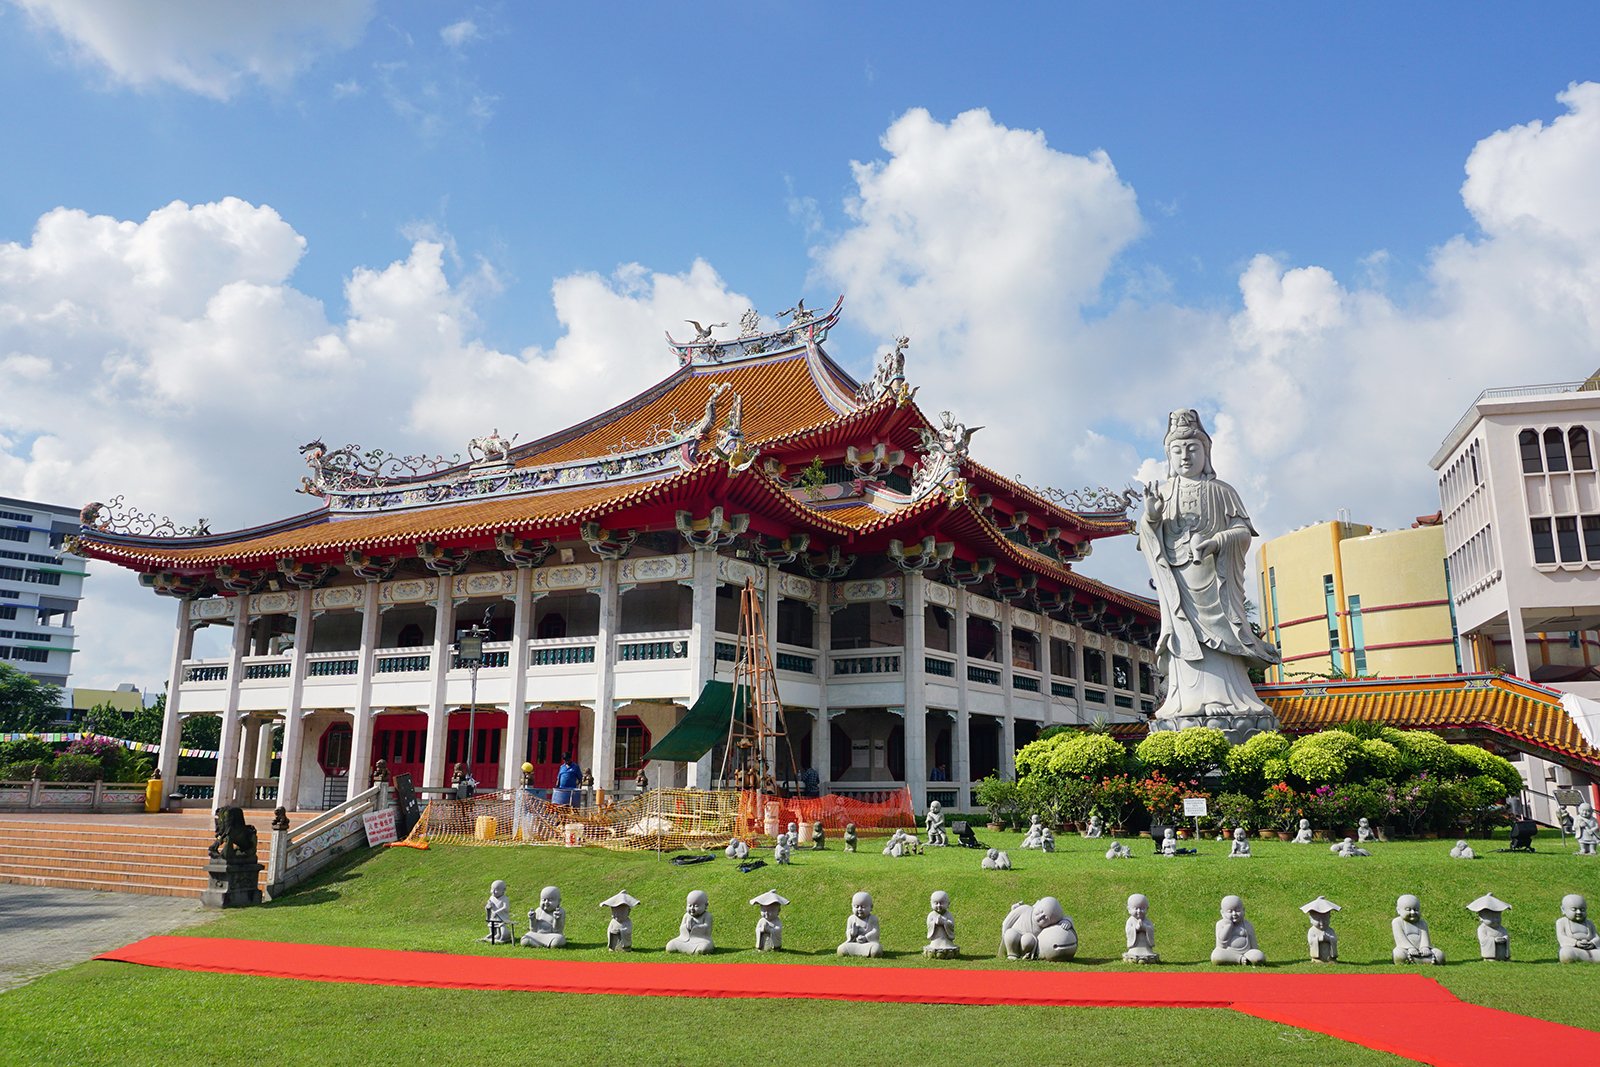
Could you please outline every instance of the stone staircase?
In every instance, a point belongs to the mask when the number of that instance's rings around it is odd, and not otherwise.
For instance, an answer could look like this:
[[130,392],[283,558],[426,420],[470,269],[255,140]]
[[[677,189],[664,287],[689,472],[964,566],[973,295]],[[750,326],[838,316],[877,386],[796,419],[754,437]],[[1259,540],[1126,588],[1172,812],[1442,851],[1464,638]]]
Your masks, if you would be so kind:
[[[0,818],[0,882],[24,885],[158,895],[198,897],[208,884],[205,867],[213,834],[208,821],[180,818],[143,825],[126,825],[99,819],[64,817],[58,821]],[[264,863],[268,832],[263,826],[261,856]]]

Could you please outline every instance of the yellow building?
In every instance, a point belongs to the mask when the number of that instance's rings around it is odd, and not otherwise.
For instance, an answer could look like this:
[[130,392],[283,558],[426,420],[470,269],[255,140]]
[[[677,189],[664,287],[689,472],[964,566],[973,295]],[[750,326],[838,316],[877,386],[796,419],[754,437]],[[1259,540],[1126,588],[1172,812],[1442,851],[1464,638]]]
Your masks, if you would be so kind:
[[1436,522],[1393,531],[1377,531],[1365,524],[1336,521],[1309,526],[1260,544],[1257,555],[1261,624],[1266,636],[1281,652],[1284,664],[1268,671],[1268,682],[1292,681],[1303,675],[1329,675],[1349,677],[1396,676],[1450,673],[1460,670],[1444,560],[1444,528]]

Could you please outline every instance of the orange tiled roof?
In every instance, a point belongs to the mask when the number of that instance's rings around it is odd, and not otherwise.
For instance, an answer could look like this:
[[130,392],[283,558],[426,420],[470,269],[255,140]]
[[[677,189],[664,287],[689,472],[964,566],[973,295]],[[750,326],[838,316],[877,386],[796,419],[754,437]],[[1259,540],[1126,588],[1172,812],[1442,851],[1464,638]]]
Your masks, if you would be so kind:
[[1586,741],[1554,692],[1513,678],[1476,675],[1368,680],[1256,687],[1259,695],[1273,710],[1285,730],[1305,733],[1348,721],[1379,721],[1400,729],[1478,729],[1501,735],[1510,743],[1528,746],[1591,765],[1600,765],[1600,750]]
[[[637,397],[580,424],[514,450],[517,466],[541,465],[607,454],[624,448],[624,441],[642,447],[656,430],[672,427],[674,418],[691,425],[702,416],[712,386],[727,382],[742,399],[742,428],[747,440],[755,444],[794,432],[796,428],[831,421],[840,415],[844,405],[839,393],[849,393],[830,363],[813,359],[805,348],[782,355],[733,364],[685,367]],[[726,415],[727,400],[719,404],[719,421]],[[824,389],[835,394],[833,405],[824,394]]]

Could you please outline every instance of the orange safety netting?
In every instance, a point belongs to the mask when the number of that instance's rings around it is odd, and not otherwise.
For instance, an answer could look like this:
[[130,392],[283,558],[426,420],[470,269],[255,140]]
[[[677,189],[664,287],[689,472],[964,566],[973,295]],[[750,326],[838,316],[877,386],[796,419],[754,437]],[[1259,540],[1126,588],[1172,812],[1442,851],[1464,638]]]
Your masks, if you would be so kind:
[[839,831],[852,822],[862,831],[915,826],[908,790],[901,788],[863,798],[833,794],[815,798],[782,798],[751,792],[692,790],[652,790],[626,802],[588,807],[557,805],[519,789],[480,794],[470,800],[438,799],[430,801],[405,843],[488,845],[535,844],[590,845],[619,850],[664,851],[718,847],[734,836],[751,837],[782,832],[789,823],[822,823],[828,829]]

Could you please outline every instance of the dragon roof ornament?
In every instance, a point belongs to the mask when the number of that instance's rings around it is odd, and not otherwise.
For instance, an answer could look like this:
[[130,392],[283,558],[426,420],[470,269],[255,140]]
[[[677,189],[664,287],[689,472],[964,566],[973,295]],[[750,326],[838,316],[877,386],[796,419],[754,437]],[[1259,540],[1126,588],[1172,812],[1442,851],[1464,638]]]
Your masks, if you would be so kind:
[[967,482],[960,472],[968,457],[971,438],[981,427],[970,428],[956,421],[950,410],[940,412],[940,424],[934,427],[918,427],[917,432],[921,438],[921,457],[913,478],[910,496],[912,500],[920,500],[939,490],[947,491],[954,501],[966,500],[968,492]]
[[871,403],[885,396],[893,396],[897,407],[904,406],[914,398],[918,388],[909,386],[905,377],[905,351],[911,342],[908,336],[896,337],[895,348],[882,354],[872,376],[857,391],[857,400],[863,403]]
[[838,319],[843,301],[842,294],[828,312],[820,314],[806,307],[803,299],[777,315],[779,319],[789,318],[789,322],[773,330],[762,330],[760,314],[753,308],[747,310],[739,319],[740,333],[735,339],[717,340],[711,331],[729,326],[724,322],[704,324],[696,320],[683,320],[694,328],[695,336],[687,341],[678,341],[667,331],[666,340],[681,366],[717,364],[749,358],[811,343],[822,343]]
[[1062,490],[1052,487],[1038,487],[1028,486],[1030,490],[1040,497],[1078,514],[1111,515],[1126,515],[1142,498],[1141,491],[1131,486],[1119,491],[1103,486],[1098,487],[1088,486],[1072,490]]
[[208,519],[201,518],[192,526],[178,526],[170,517],[141,512],[125,504],[123,496],[119,495],[106,502],[91,502],[80,510],[79,521],[83,532],[97,532],[149,537],[185,538],[211,536]]

